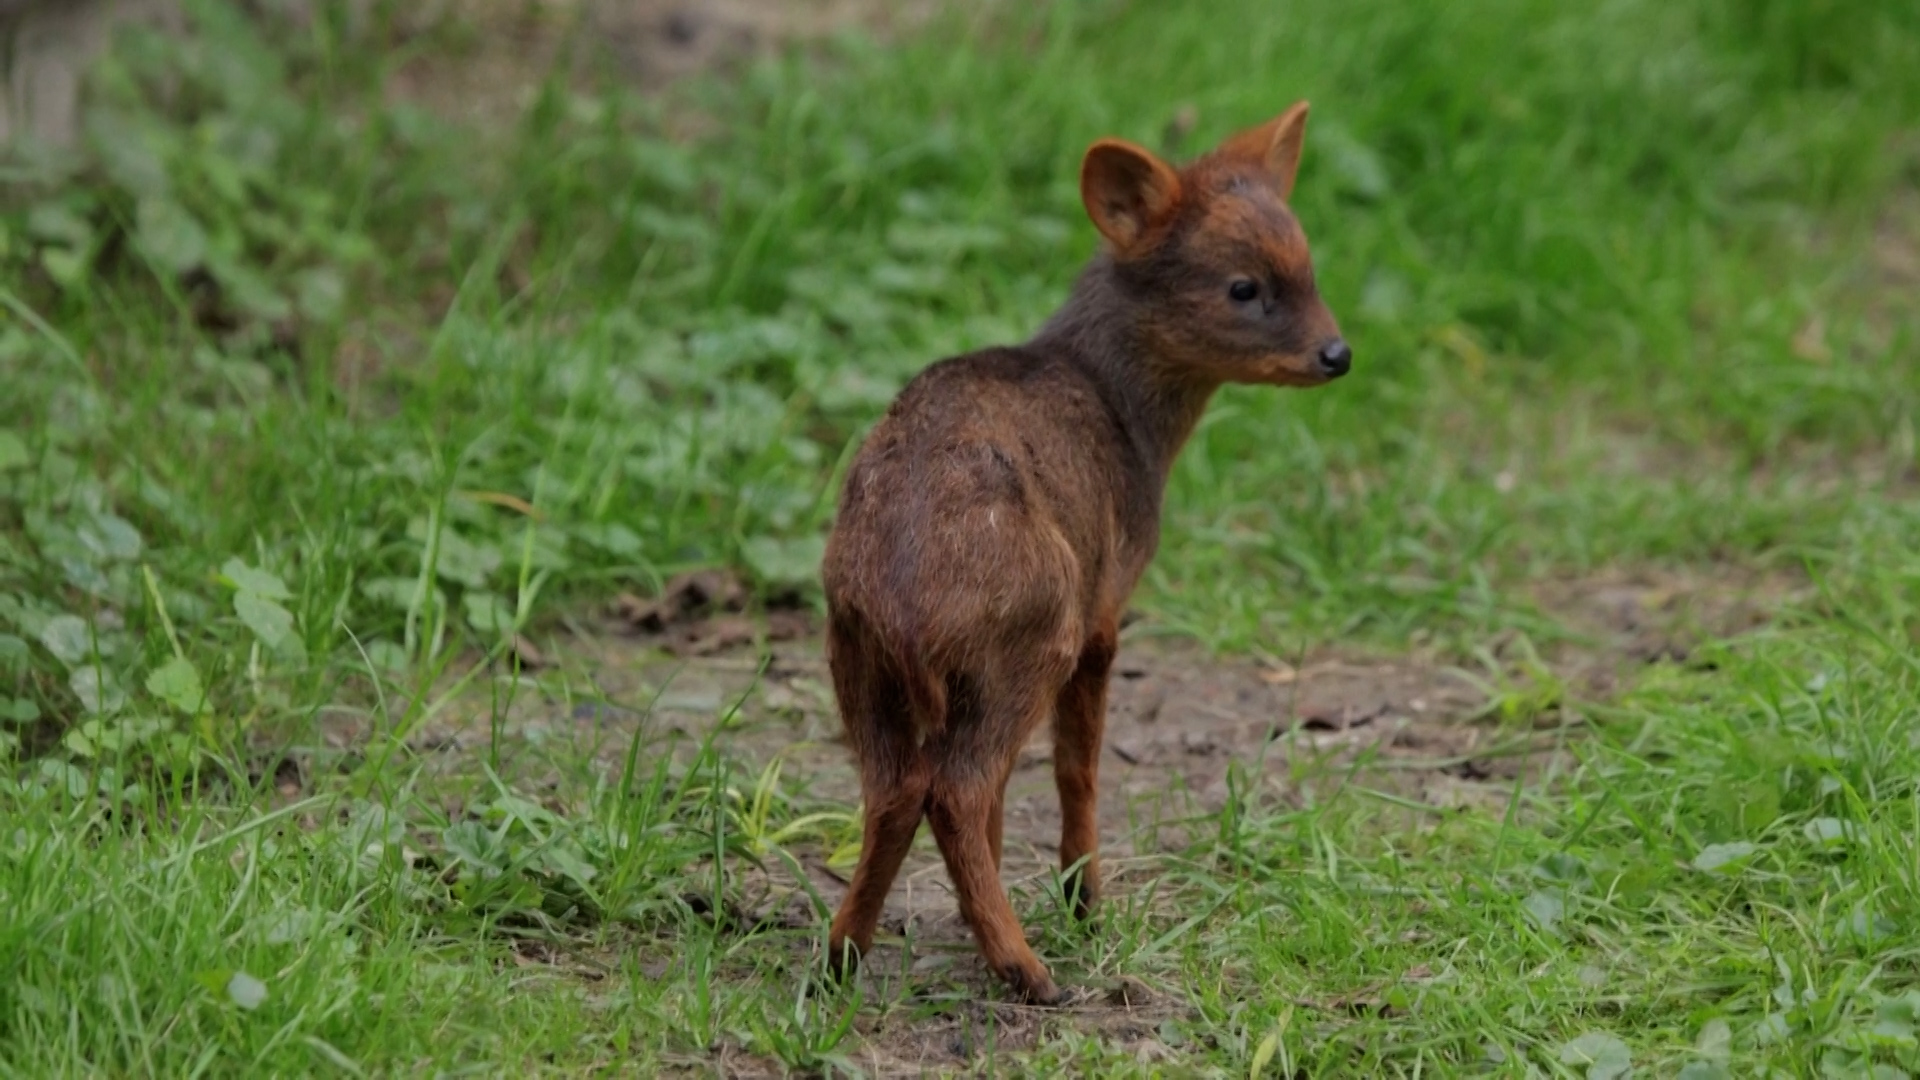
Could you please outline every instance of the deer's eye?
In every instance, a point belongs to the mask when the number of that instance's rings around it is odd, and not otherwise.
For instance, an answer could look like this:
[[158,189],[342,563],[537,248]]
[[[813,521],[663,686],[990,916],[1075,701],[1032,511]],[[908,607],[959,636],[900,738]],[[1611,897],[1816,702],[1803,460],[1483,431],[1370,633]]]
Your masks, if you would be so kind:
[[1258,284],[1251,279],[1242,278],[1233,280],[1229,287],[1229,297],[1236,302],[1247,302],[1256,298],[1259,291]]

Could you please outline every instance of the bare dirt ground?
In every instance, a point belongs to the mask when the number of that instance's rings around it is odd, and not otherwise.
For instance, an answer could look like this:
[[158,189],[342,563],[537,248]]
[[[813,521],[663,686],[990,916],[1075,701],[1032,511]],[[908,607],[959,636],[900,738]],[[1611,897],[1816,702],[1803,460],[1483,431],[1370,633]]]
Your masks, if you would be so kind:
[[[1101,777],[1101,826],[1107,902],[1145,892],[1163,855],[1185,846],[1183,823],[1219,810],[1229,796],[1229,768],[1280,805],[1307,805],[1352,782],[1441,810],[1505,805],[1517,776],[1536,786],[1572,763],[1569,744],[1582,737],[1581,705],[1608,697],[1639,667],[1686,660],[1700,641],[1750,629],[1795,593],[1791,580],[1731,574],[1718,578],[1639,572],[1543,583],[1535,592],[1541,607],[1582,639],[1535,652],[1511,637],[1491,643],[1493,666],[1457,667],[1420,653],[1393,658],[1319,649],[1291,662],[1217,659],[1190,645],[1137,635],[1126,641],[1113,678]],[[752,616],[739,610],[745,591],[717,574],[671,586],[665,601],[628,599],[608,618],[524,645],[539,677],[498,720],[502,741],[517,749],[548,745],[557,760],[589,756],[615,776],[637,731],[644,755],[687,752],[712,732],[722,752],[753,769],[780,756],[785,777],[807,796],[852,808],[860,799],[856,774],[841,738],[820,641],[808,615],[792,610]],[[1129,977],[1089,986],[1062,1012],[1003,1004],[958,917],[944,868],[925,830],[892,892],[870,971],[910,980],[916,995],[942,992],[968,1004],[932,1017],[884,1013],[863,1017],[859,1060],[881,1076],[963,1066],[990,1017],[997,1046],[1011,1049],[1037,1038],[1047,1025],[1068,1024],[1151,1058],[1163,1050],[1156,1037],[1160,1021],[1186,1011],[1180,998]],[[1008,788],[1004,881],[1019,897],[1044,895],[1057,861],[1060,818],[1052,780],[1050,734],[1043,729],[1027,748]],[[476,687],[413,736],[414,748],[454,770],[470,767],[496,731],[492,690]],[[752,917],[806,930],[820,920],[804,884],[777,870],[745,883]],[[847,871],[816,849],[800,858],[811,885],[829,907],[843,896]],[[343,726],[329,740],[351,746],[361,734]],[[758,1071],[741,1060],[725,1068],[730,1075]],[[1510,700],[1532,703],[1516,715],[1501,712]]]
[[937,0],[520,0],[440,0],[423,4],[410,18],[415,30],[456,26],[462,49],[422,53],[395,72],[389,88],[394,97],[420,105],[453,120],[491,126],[514,117],[548,76],[557,71],[582,77],[611,75],[617,82],[651,92],[697,72],[728,68],[784,48],[819,41],[851,27],[885,38],[924,22],[937,7]]

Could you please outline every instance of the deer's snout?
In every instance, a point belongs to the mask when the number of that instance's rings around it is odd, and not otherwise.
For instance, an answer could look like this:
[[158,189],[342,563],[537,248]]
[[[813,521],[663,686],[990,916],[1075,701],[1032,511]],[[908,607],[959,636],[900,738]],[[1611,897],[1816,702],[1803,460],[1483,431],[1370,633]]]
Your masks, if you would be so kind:
[[1337,337],[1322,345],[1317,355],[1318,363],[1323,374],[1330,379],[1344,376],[1352,367],[1352,351],[1343,338]]

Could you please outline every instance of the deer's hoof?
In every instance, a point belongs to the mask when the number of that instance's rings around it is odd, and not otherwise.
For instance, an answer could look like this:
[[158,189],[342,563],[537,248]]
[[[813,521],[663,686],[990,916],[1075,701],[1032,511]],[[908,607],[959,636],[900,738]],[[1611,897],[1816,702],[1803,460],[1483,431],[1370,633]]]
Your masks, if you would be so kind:
[[1060,1005],[1066,997],[1043,966],[1034,970],[1014,969],[1002,973],[1003,979],[1014,991],[1031,1004],[1050,1007]]

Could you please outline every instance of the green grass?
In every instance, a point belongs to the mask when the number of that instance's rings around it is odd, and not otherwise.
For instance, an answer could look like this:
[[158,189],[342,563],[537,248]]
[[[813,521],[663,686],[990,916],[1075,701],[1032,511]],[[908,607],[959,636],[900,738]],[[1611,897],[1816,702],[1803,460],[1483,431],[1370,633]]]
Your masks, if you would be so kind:
[[[1188,154],[1305,96],[1315,103],[1297,199],[1326,295],[1358,352],[1355,377],[1319,393],[1225,392],[1175,472],[1163,552],[1137,599],[1150,631],[1190,635],[1223,652],[1430,647],[1458,657],[1515,629],[1545,643],[1570,631],[1539,605],[1538,582],[1611,568],[1767,574],[1808,586],[1763,629],[1647,672],[1615,699],[1568,707],[1567,766],[1512,790],[1506,813],[1434,813],[1352,785],[1302,810],[1251,784],[1083,935],[1043,895],[1023,898],[1031,933],[1069,983],[1142,977],[1193,1008],[1160,1031],[1174,1073],[1612,1075],[1849,1075],[1920,1066],[1920,501],[1915,501],[1920,315],[1871,252],[1917,236],[1888,217],[1920,180],[1920,8],[1889,0],[1228,4],[1066,2],[960,18],[884,48],[857,37],[655,99],[556,82],[500,130],[457,131],[377,89],[409,53],[464,49],[457,26],[406,38],[389,18],[274,31],[206,0],[185,43],[126,39],[101,77],[87,154],[9,165],[0,248],[0,1016],[0,1073],[22,1075],[712,1069],[724,1049],[809,1069],[856,1067],[860,1033],[968,1004],[894,976],[842,995],[806,993],[817,933],[732,918],[749,868],[849,840],[843,812],[707,751],[636,742],[614,775],[563,749],[501,756],[499,744],[447,777],[406,748],[477,654],[690,565],[739,565],[766,591],[809,586],[841,461],[902,380],[935,357],[1027,334],[1094,246],[1073,186],[1079,151],[1105,133]],[[1066,1022],[993,1068],[1150,1068]],[[290,755],[311,772],[295,801],[276,794],[275,764]],[[367,734],[342,750],[318,733],[345,715]],[[592,688],[548,685],[523,692],[591,702]]]

